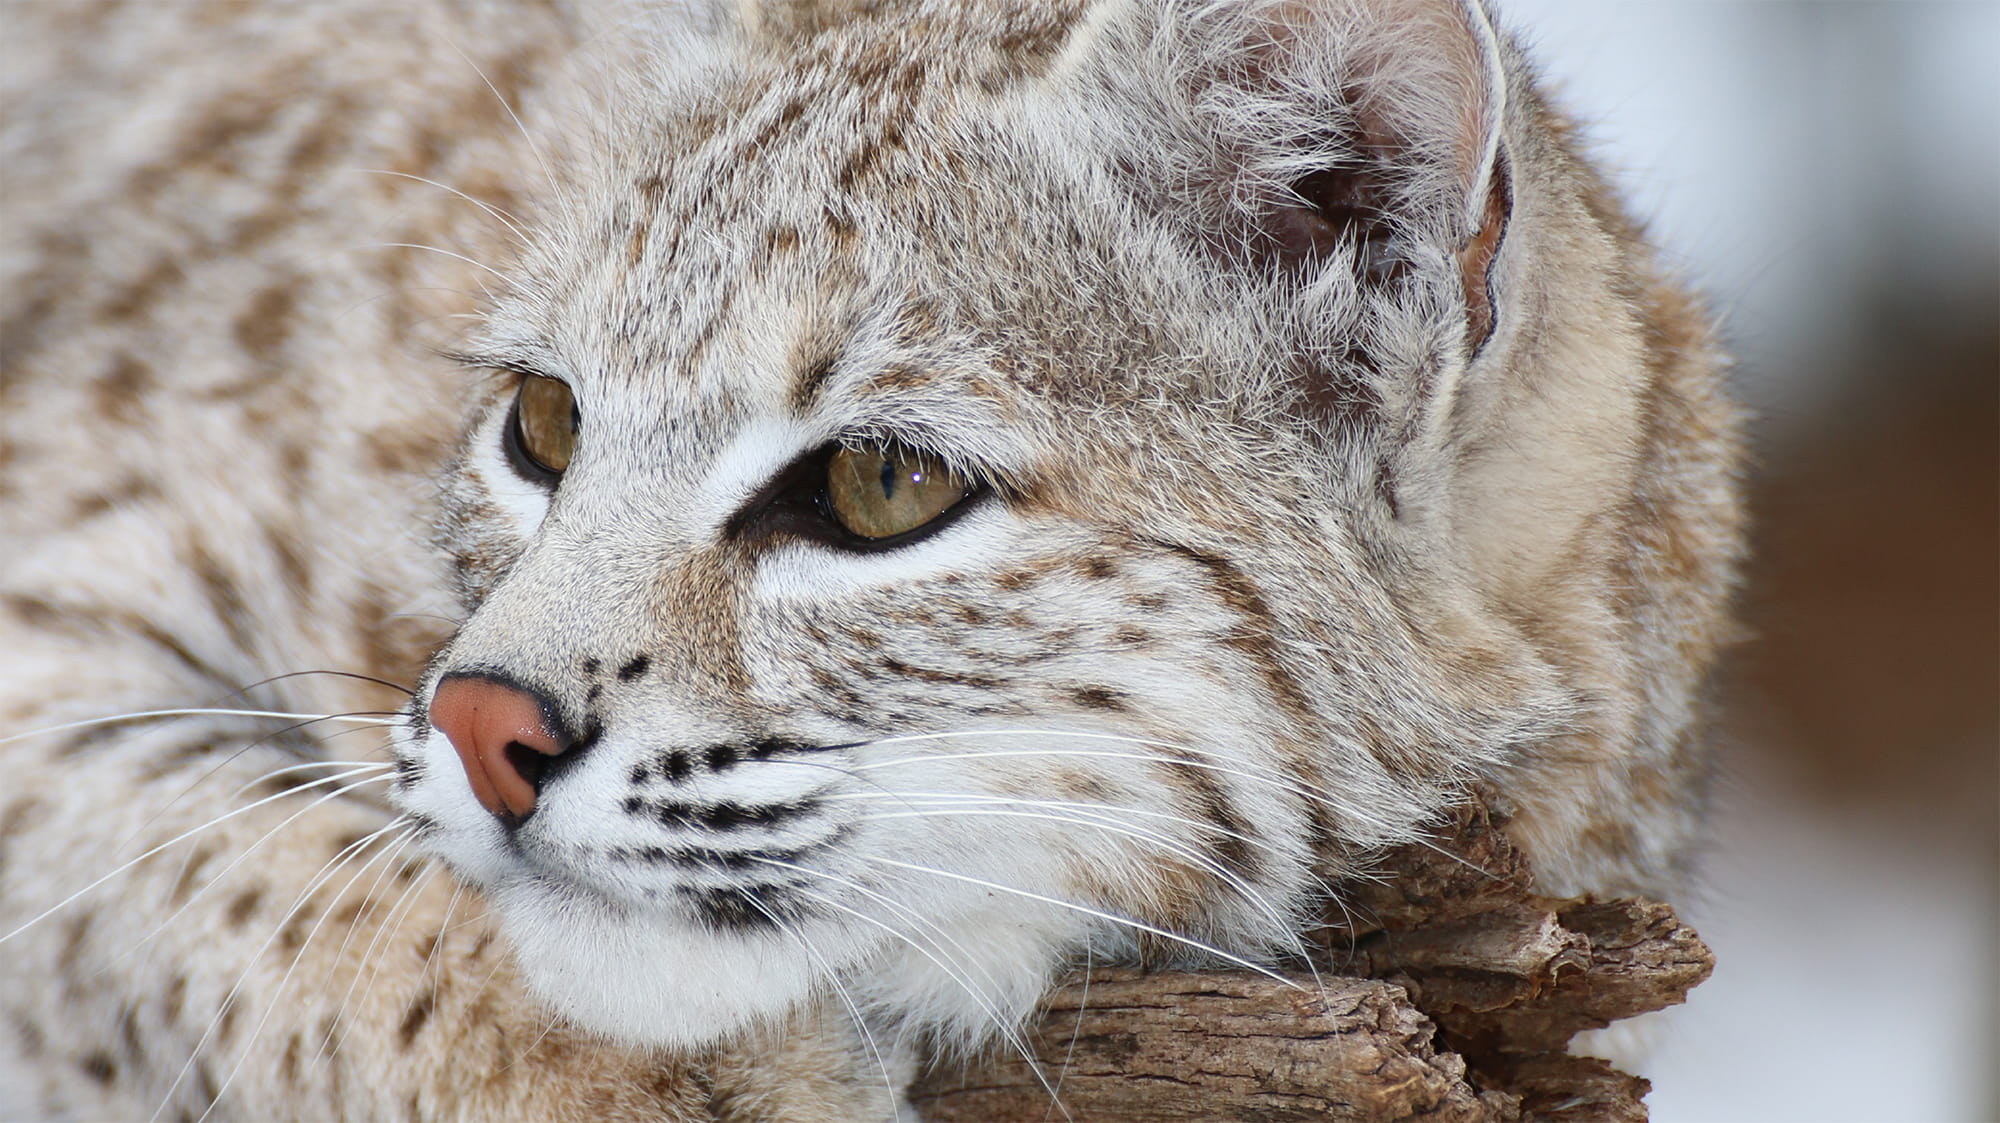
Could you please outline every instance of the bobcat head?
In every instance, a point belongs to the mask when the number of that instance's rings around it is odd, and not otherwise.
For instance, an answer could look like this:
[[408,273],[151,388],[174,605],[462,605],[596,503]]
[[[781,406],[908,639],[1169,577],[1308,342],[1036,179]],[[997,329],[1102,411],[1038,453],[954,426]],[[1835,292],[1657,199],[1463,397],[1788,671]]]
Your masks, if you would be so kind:
[[1360,870],[1371,849],[1407,840],[1476,781],[1519,802],[1518,829],[1554,877],[1588,889],[1666,880],[1678,849],[1692,703],[1727,581],[1726,434],[1700,448],[1659,418],[1722,410],[1699,336],[1668,357],[1647,298],[1650,268],[1474,0],[1013,5],[939,3],[687,12],[657,39],[672,61],[621,69],[599,96],[602,130],[564,137],[548,193],[464,361],[494,374],[448,482],[444,532],[469,616],[422,683],[400,746],[398,799],[453,868],[497,902],[534,989],[579,1023],[630,1041],[704,1043],[837,985],[875,1015],[971,1036],[1014,1020],[1071,958],[1192,953],[1261,959],[1291,948],[1328,876]]

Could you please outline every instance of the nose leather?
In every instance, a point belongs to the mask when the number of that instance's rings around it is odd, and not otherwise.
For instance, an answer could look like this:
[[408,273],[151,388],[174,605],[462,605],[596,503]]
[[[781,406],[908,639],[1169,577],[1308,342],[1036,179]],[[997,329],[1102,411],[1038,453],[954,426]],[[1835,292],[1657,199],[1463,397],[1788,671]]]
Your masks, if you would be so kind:
[[454,746],[478,803],[494,814],[523,821],[535,808],[543,759],[561,756],[566,747],[549,727],[545,705],[535,695],[521,688],[480,676],[455,674],[440,679],[429,708],[429,720]]

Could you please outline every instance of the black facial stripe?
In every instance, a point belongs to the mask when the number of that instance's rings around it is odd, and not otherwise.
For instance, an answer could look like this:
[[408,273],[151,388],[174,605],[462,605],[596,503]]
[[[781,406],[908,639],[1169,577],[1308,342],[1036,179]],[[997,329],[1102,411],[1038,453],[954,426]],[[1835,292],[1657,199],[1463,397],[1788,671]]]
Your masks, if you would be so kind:
[[811,917],[816,911],[809,898],[792,886],[774,885],[712,889],[683,889],[676,891],[706,922],[718,928],[731,931],[772,931],[780,926]]
[[655,782],[677,784],[685,781],[702,765],[712,772],[724,771],[746,761],[760,761],[841,751],[861,747],[865,742],[819,744],[785,738],[772,737],[745,743],[722,743],[700,750],[676,749],[655,758],[635,764],[628,774],[629,783],[636,787]]
[[808,815],[820,809],[821,802],[810,799],[793,802],[757,805],[725,801],[709,804],[700,804],[678,801],[651,801],[632,796],[624,802],[623,809],[629,814],[652,819],[665,827],[708,832],[726,832],[748,827],[773,829],[788,820]]
[[727,850],[704,846],[680,847],[652,846],[614,848],[607,853],[613,860],[632,865],[670,865],[690,870],[721,870],[736,872],[755,869],[770,872],[773,863],[799,864],[840,845],[849,832],[844,828],[824,838],[798,847]]

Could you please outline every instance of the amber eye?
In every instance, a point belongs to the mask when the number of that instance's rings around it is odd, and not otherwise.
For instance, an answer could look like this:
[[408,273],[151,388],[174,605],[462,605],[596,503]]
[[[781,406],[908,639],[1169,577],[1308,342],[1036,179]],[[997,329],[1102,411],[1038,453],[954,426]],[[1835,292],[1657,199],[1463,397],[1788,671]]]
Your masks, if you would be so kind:
[[930,459],[911,452],[878,446],[837,449],[827,463],[827,499],[832,515],[848,532],[865,539],[886,539],[922,528],[958,504],[972,490],[966,481]]
[[580,425],[580,415],[570,388],[560,381],[542,376],[528,376],[520,387],[515,410],[515,437],[521,451],[537,466],[549,473],[560,474],[567,468],[575,449]]

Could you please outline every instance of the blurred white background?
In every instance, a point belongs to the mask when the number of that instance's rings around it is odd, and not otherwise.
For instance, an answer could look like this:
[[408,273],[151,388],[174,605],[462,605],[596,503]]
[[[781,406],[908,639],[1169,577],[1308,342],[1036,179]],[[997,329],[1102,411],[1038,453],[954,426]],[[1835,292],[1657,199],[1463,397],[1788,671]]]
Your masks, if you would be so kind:
[[1707,898],[1693,913],[1720,958],[1716,975],[1678,1012],[1652,1072],[1655,1121],[1963,1121],[2000,1119],[2000,977],[1996,977],[2000,772],[2000,328],[2000,3],[1976,2],[1493,0],[1505,23],[1520,32],[1676,262],[1725,313],[1742,393],[1759,415],[1752,496],[1759,546],[1744,609],[1758,636],[1736,659],[1725,726],[1730,746]]

